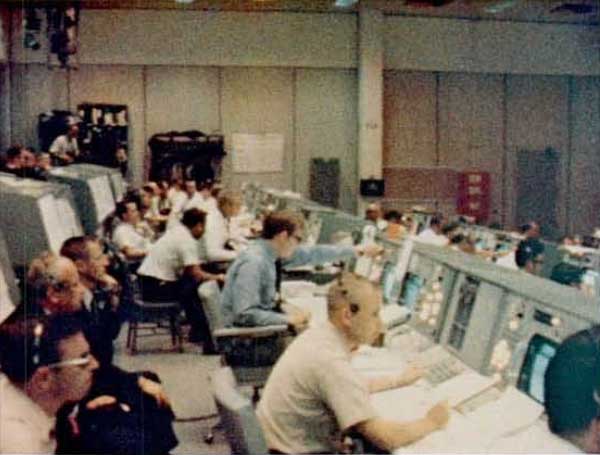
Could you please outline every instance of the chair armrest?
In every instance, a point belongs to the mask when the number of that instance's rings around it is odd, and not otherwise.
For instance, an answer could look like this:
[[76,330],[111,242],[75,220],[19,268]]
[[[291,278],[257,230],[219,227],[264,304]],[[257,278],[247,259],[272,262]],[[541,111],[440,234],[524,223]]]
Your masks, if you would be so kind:
[[287,325],[269,325],[271,326],[248,327],[230,327],[218,329],[213,332],[213,336],[216,338],[230,338],[234,337],[238,338],[242,337],[249,338],[256,338],[267,337],[280,334],[286,334],[290,333]]

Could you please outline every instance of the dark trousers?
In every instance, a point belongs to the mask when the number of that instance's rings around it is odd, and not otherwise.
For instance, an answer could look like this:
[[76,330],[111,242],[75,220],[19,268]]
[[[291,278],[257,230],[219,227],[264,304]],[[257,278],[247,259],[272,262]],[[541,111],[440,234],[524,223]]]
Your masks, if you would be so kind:
[[212,342],[206,317],[203,310],[197,291],[199,284],[196,280],[191,277],[185,275],[176,282],[166,282],[149,276],[139,275],[140,288],[143,300],[151,302],[178,301],[186,313],[187,319],[191,326],[190,337],[190,341],[202,341],[205,354],[215,353],[215,348]]

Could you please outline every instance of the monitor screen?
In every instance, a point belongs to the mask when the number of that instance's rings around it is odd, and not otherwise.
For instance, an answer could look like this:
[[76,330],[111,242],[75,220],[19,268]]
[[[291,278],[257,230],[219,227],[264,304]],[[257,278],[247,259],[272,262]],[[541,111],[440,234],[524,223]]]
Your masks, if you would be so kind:
[[60,216],[67,238],[75,236],[79,236],[83,234],[82,228],[78,217],[73,207],[68,199],[64,198],[57,198],[56,201],[57,207],[60,212],[61,216]]
[[397,262],[392,262],[386,261],[384,264],[380,279],[380,283],[385,304],[398,303],[401,286],[397,278]]
[[68,238],[68,234],[63,225],[62,214],[59,215],[59,208],[53,195],[48,194],[38,199],[38,204],[47,239],[49,244],[49,249],[54,252],[58,253],[64,241]]
[[115,205],[111,187],[107,175],[90,179],[88,181],[96,209],[97,218],[97,222],[101,223],[108,215],[114,211]]
[[456,310],[449,335],[448,344],[458,351],[462,349],[466,334],[468,330],[480,283],[478,279],[466,275],[465,279],[459,289],[458,301],[456,306]]
[[530,340],[525,358],[518,378],[517,387],[537,401],[543,404],[544,398],[544,379],[545,373],[550,361],[555,354],[559,344],[541,335],[534,335]]
[[110,174],[111,184],[114,192],[114,196],[116,201],[121,201],[125,194],[125,185],[122,176],[118,173],[114,172]]
[[14,308],[14,304],[11,298],[9,289],[5,275],[1,266],[0,268],[0,322],[4,321],[10,314]]

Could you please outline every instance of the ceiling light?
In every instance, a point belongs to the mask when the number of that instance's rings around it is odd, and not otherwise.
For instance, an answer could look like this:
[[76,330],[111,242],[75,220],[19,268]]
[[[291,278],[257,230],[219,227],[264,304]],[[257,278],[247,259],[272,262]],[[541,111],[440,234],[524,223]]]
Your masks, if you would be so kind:
[[196,0],[175,0],[176,3],[185,4],[190,4],[194,2]]
[[335,7],[340,8],[347,8],[352,6],[357,3],[358,0],[336,0],[335,3]]
[[515,0],[504,0],[506,1],[501,1],[490,5],[485,7],[484,11],[491,14],[497,14],[502,12],[510,8],[515,4]]

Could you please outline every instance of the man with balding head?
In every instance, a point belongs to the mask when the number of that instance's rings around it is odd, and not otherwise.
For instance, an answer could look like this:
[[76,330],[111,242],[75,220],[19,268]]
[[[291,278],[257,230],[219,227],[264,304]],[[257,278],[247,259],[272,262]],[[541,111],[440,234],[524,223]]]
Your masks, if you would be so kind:
[[[83,265],[83,258],[87,251],[87,241],[95,246],[96,239],[83,237],[72,239],[65,244],[78,262],[78,266],[69,258],[45,252],[33,260],[27,274],[27,291],[24,301],[3,324],[19,322],[33,315],[72,315],[81,321],[83,332],[90,345],[90,351],[99,362],[99,367],[94,374],[92,386],[89,393],[75,409],[73,403],[59,410],[57,432],[60,453],[166,453],[176,445],[177,441],[171,426],[174,416],[168,405],[168,400],[153,374],[150,380],[145,374],[131,373],[112,365],[112,339],[102,324],[98,324],[92,308],[84,304],[85,294],[90,291],[82,285],[78,267],[89,281],[96,274],[100,275],[106,264],[106,259],[91,250],[93,257],[85,260],[99,262]],[[73,420],[79,423],[73,427]]]
[[402,374],[366,379],[351,367],[351,353],[362,344],[372,344],[381,332],[382,324],[379,315],[382,300],[380,290],[365,278],[346,274],[330,287],[328,298],[328,322],[318,327],[310,328],[294,340],[277,362],[266,384],[257,411],[269,448],[277,453],[333,453],[339,451],[339,444],[344,434],[355,430],[376,447],[389,451],[411,443],[444,426],[449,418],[446,404],[439,404],[430,409],[424,418],[403,423],[388,420],[378,417],[370,402],[369,394],[410,384],[420,377],[421,370],[410,367]]

